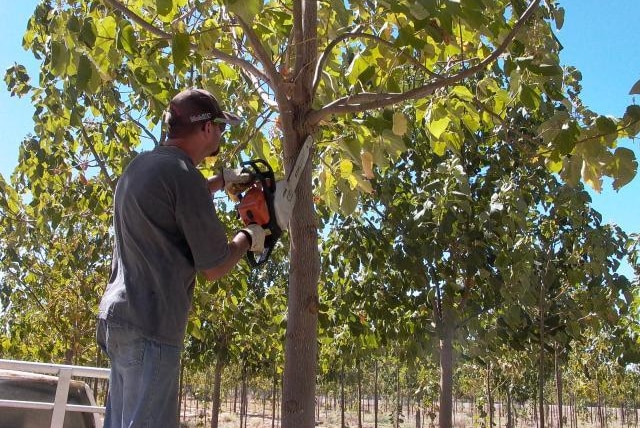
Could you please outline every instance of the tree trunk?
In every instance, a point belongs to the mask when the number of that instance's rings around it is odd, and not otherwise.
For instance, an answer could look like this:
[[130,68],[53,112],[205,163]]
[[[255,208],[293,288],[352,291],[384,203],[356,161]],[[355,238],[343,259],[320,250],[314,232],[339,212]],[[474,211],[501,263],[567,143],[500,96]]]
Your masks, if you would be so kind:
[[377,358],[374,362],[374,428],[378,428],[378,420],[379,401],[378,393],[379,395],[378,386],[378,363]]
[[539,350],[538,375],[538,404],[539,408],[538,410],[539,428],[545,428],[544,399],[544,357],[545,321],[545,307],[544,303],[545,299],[545,292],[544,279],[542,279],[540,284],[539,299],[539,304],[538,308],[539,312],[539,338],[540,346]]
[[218,357],[216,361],[214,372],[214,380],[212,401],[211,420],[211,428],[218,428],[219,413],[221,406],[220,402],[221,380],[224,364],[222,358]]
[[[282,402],[282,428],[315,428],[315,392],[317,345],[317,316],[319,308],[318,285],[320,266],[317,223],[315,216],[312,190],[311,167],[313,156],[310,156],[300,178],[296,192],[297,199],[290,222],[290,268]],[[284,136],[283,144],[285,172],[290,172],[306,138],[312,130],[306,122],[308,114],[312,111],[314,71],[318,53],[317,17],[317,0],[293,1],[293,29],[295,52],[295,64],[293,72],[293,93],[289,94],[281,88],[275,93],[280,110],[280,118]]]
[[396,367],[396,403],[394,411],[395,415],[394,422],[394,427],[399,428],[400,422],[400,415],[402,411],[401,393],[400,384],[400,372],[399,361]]
[[356,360],[357,378],[357,393],[358,403],[357,407],[358,415],[358,428],[362,428],[362,381],[361,377],[360,364],[359,360]]
[[311,170],[308,163],[300,179],[297,191],[297,201],[291,221],[291,262],[290,267],[288,307],[282,405],[282,428],[311,428],[315,426],[314,410],[317,346],[317,317],[319,306],[317,286],[319,275],[319,255],[317,245],[317,232],[311,190]]
[[273,382],[272,387],[272,421],[271,428],[275,428],[276,410],[276,402],[277,396],[276,398],[277,388],[277,379],[278,381],[276,365],[274,362]]
[[515,428],[514,425],[512,409],[512,401],[511,390],[509,387],[507,390],[507,423],[506,428]]
[[597,375],[596,374],[596,379],[597,401],[597,413],[599,421],[599,427],[604,428],[604,420],[602,412],[602,399],[600,385],[599,379]]
[[248,375],[247,372],[246,367],[243,367],[242,374],[241,398],[240,413],[240,428],[245,428],[247,424],[248,406],[248,390],[247,379]]
[[[179,415],[182,405],[183,401],[184,389],[184,359],[181,359],[180,375],[179,386],[179,394],[178,409],[178,413]],[[184,400],[185,404],[185,408],[186,406],[186,399]],[[184,415],[183,418],[184,420]]]
[[233,408],[233,412],[234,414],[237,413],[237,404],[238,390],[238,386],[237,381],[234,386],[234,395]]
[[442,304],[442,311],[443,315],[442,322],[442,335],[440,341],[440,379],[439,402],[439,424],[440,428],[452,428],[452,402],[453,380],[453,337],[455,329],[455,317],[453,313],[453,309],[447,304]]
[[344,382],[344,364],[342,364],[341,368],[340,385],[340,389],[341,393],[340,400],[341,406],[340,404],[341,418],[341,428],[346,428],[345,419],[345,403]]
[[[639,419],[638,416],[638,407],[637,396],[638,395],[634,395],[634,409],[635,427],[637,428],[638,426]],[[637,394],[637,392],[635,393]]]
[[489,427],[492,428],[494,425],[494,398],[492,393],[491,384],[491,364],[490,361],[487,365],[486,375],[486,379],[487,399],[488,405]]
[[558,428],[563,428],[563,385],[562,374],[559,361],[558,354],[558,345],[556,345],[554,356],[556,377],[557,402],[558,410]]

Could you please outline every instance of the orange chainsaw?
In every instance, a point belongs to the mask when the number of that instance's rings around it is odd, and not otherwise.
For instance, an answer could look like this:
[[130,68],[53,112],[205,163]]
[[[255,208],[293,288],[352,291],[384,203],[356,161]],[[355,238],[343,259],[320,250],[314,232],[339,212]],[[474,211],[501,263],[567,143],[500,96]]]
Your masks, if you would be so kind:
[[288,229],[290,219],[296,200],[296,190],[299,178],[307,162],[312,146],[313,140],[310,135],[305,141],[291,170],[286,179],[276,182],[272,168],[265,160],[261,159],[246,161],[241,163],[244,172],[251,174],[253,182],[245,192],[237,195],[240,200],[237,209],[239,216],[244,224],[247,225],[255,223],[266,229],[267,233],[265,239],[263,252],[258,255],[250,251],[246,253],[250,266],[259,266],[267,261],[283,231]]

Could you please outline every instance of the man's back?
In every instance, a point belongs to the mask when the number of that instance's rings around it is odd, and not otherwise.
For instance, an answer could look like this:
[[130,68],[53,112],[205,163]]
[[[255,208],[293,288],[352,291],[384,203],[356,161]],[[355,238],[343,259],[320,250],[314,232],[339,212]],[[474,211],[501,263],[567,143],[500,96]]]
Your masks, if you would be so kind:
[[100,307],[100,318],[135,327],[148,337],[163,343],[181,346],[192,296],[196,270],[213,266],[227,256],[227,242],[223,227],[217,219],[206,181],[183,151],[173,147],[159,147],[135,158],[127,168],[118,182],[114,200],[114,223],[115,243],[111,277]]

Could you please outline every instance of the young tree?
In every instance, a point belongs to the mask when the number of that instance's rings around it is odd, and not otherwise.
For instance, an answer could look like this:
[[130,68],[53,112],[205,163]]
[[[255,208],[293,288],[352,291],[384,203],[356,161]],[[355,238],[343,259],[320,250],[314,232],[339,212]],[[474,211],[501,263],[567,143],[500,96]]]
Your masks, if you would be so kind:
[[[420,125],[428,127],[434,152],[462,146],[461,129],[504,119],[504,107],[511,103],[534,111],[548,98],[566,108],[540,131],[540,152],[557,172],[561,167],[567,179],[575,181],[581,177],[597,188],[602,175],[613,175],[617,187],[634,177],[636,165],[632,151],[614,147],[617,136],[637,133],[640,108],[631,108],[620,121],[585,114],[563,85],[558,56],[559,46],[551,29],[551,20],[561,25],[564,13],[556,1],[484,0],[419,2],[375,0],[293,0],[212,0],[194,3],[187,0],[68,0],[63,2],[41,1],[28,25],[23,44],[43,60],[38,86],[31,85],[23,67],[15,66],[5,78],[13,94],[30,94],[36,108],[36,132],[39,145],[65,147],[71,154],[86,153],[92,157],[101,184],[107,188],[113,184],[143,134],[157,140],[151,131],[159,124],[163,110],[173,94],[187,85],[203,86],[243,112],[248,124],[231,135],[258,155],[281,163],[280,170],[289,172],[307,135],[316,136],[316,155],[305,168],[297,190],[298,197],[290,228],[290,267],[283,403],[283,427],[313,427],[319,268],[318,233],[312,186],[312,172],[319,172],[316,195],[331,208],[349,211],[358,192],[372,190],[367,180],[374,164],[384,164],[384,153],[404,149],[398,137],[406,132],[407,121],[402,112],[403,103],[419,100]],[[445,90],[472,76],[479,76],[492,68],[502,68],[508,81],[505,86],[489,77],[481,87],[461,90],[461,116],[450,117],[440,103],[450,92]],[[478,111],[473,92],[480,93],[495,115],[482,114],[478,121],[465,120],[464,111]],[[391,124],[381,116],[382,108],[395,107]],[[277,114],[275,126],[268,120]]]

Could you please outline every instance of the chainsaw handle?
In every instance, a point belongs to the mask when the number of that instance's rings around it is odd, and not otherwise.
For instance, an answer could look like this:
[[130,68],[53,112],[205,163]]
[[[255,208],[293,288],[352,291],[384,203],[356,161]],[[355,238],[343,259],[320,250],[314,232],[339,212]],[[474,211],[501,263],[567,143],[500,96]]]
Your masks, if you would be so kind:
[[271,166],[263,159],[255,159],[253,160],[245,161],[241,163],[241,167],[246,171],[251,174],[259,180],[264,187],[268,187],[271,192],[275,192],[275,182],[273,170]]
[[253,251],[247,251],[247,258],[248,262],[251,267],[258,267],[265,263],[269,258],[274,247],[269,247],[264,249],[261,253],[251,252]]
[[278,240],[282,233],[282,231],[276,226],[276,230],[268,230],[266,235],[264,244],[264,248],[262,252],[255,252],[247,251],[247,258],[248,262],[251,267],[258,267],[265,263],[269,258],[278,241]]

